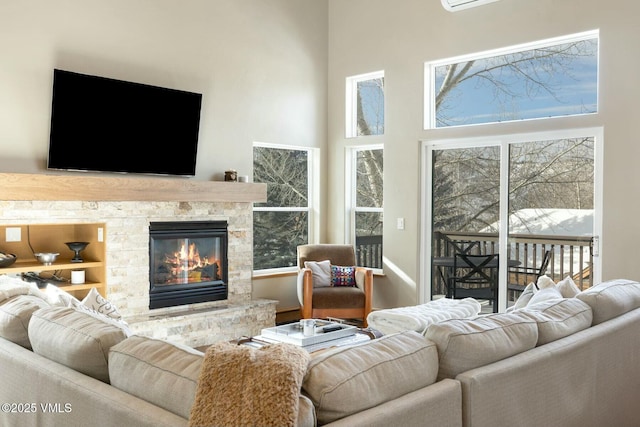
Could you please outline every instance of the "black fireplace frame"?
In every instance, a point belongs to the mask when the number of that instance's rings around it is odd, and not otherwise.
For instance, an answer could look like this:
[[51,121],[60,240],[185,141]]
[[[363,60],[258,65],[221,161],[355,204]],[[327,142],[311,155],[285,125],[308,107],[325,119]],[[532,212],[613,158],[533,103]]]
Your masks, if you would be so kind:
[[[228,228],[227,221],[170,221],[166,222],[149,222],[149,279],[150,283],[149,294],[149,308],[153,309],[204,302],[223,300],[228,299]],[[222,239],[221,247],[222,255],[220,276],[222,280],[205,281],[194,283],[170,285],[160,285],[152,283],[154,275],[151,257],[154,253],[154,246],[159,239],[175,239],[184,237],[203,238],[211,237]]]

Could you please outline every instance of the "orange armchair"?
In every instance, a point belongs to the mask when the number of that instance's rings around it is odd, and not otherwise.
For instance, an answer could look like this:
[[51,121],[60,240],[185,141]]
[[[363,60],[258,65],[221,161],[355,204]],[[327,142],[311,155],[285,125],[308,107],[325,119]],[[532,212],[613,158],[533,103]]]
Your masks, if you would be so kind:
[[[338,244],[311,244],[298,246],[297,251],[299,272],[297,288],[302,318],[321,318],[332,317],[344,319],[361,319],[365,328],[367,325],[367,316],[371,312],[372,304],[373,271],[368,268],[355,266],[355,252],[352,245]],[[338,275],[343,274],[350,274],[353,270],[353,283],[346,277],[347,282],[343,281]]]

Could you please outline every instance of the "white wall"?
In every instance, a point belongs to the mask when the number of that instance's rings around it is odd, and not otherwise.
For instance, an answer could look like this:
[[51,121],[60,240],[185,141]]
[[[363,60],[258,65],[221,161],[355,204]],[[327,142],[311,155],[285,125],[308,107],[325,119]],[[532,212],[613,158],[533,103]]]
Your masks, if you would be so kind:
[[[636,165],[640,152],[635,126],[640,88],[636,83],[640,62],[636,40],[640,39],[640,28],[637,24],[640,4],[632,0],[624,0],[613,3],[596,0],[503,0],[483,6],[453,13],[444,10],[439,0],[329,0],[329,161],[332,171],[328,188],[330,194],[328,226],[330,241],[344,240],[344,168],[342,162],[346,145],[384,142],[385,148],[385,220],[384,245],[386,278],[375,280],[374,306],[386,307],[415,304],[419,279],[420,161],[420,140],[453,138],[600,126],[604,127],[604,201],[602,247],[602,280],[622,277],[640,281],[635,255],[640,237],[637,215],[640,207],[640,169]],[[589,116],[451,129],[423,130],[423,62],[585,31],[600,29],[600,113]],[[349,139],[344,138],[344,91],[345,77],[385,69],[386,119],[384,137]],[[397,231],[395,224],[397,217],[405,218],[406,229]]]
[[252,141],[324,147],[326,135],[327,4],[312,0],[186,0],[27,0],[0,2],[0,15],[0,169],[4,172],[44,172],[48,145],[53,69],[56,68],[203,93],[203,104],[196,178],[201,180],[222,179],[224,170],[235,167],[241,175],[252,175]]
[[[326,150],[327,36],[327,2],[315,0],[39,0],[10,1],[2,0],[0,6],[0,172],[45,173],[49,131],[53,69],[57,68],[202,93],[203,99],[196,180],[222,180],[225,169],[234,168],[242,175],[252,175],[252,143],[256,141],[314,147]],[[297,304],[293,277],[280,280],[259,280],[254,282],[255,298],[280,299],[286,308]]]

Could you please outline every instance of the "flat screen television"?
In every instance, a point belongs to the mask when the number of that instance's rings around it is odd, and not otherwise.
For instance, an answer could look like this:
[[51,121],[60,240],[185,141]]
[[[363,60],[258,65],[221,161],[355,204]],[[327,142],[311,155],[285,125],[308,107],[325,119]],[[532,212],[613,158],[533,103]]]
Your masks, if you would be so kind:
[[202,94],[54,69],[50,138],[47,165],[48,169],[134,173],[161,175],[195,176]]

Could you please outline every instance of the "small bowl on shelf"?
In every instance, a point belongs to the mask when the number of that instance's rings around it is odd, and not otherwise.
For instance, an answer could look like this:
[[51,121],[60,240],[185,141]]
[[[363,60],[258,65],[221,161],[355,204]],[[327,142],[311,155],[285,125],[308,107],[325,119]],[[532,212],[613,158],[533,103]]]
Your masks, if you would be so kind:
[[17,258],[15,254],[4,253],[0,252],[0,268],[3,268],[8,267],[15,263],[15,262]]
[[50,265],[54,262],[55,262],[59,254],[60,253],[35,253],[34,255],[37,259],[40,262],[45,265]]

